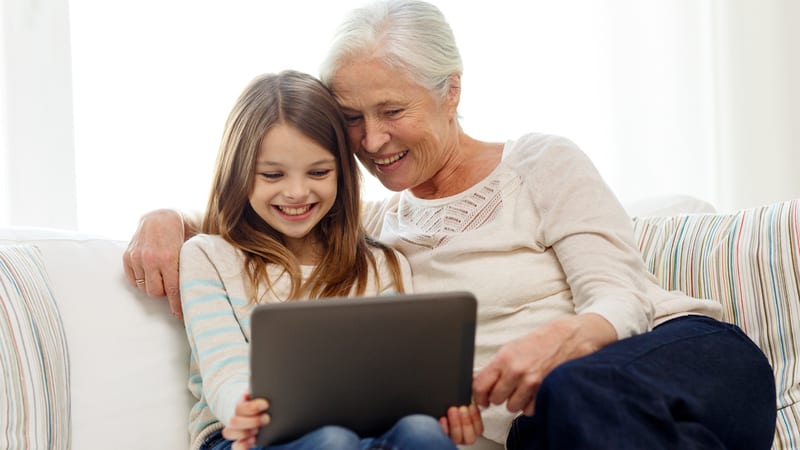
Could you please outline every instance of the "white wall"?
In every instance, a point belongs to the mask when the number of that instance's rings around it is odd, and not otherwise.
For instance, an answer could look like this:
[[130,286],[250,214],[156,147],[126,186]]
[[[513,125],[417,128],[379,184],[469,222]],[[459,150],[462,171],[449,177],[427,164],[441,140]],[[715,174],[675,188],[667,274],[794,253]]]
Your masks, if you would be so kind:
[[10,183],[9,174],[10,158],[7,125],[8,125],[7,114],[8,105],[6,92],[8,85],[6,79],[6,31],[7,27],[5,22],[7,17],[5,0],[0,1],[0,224],[5,224],[10,223],[10,207],[8,200],[10,193]]
[[0,186],[0,224],[71,228],[77,227],[77,208],[73,135],[70,47],[67,0],[3,0],[0,9],[0,40],[2,47],[0,54],[0,96],[2,111],[0,115]]
[[[800,147],[800,49],[800,3],[795,0],[539,0],[527,2],[496,0],[491,6],[447,0],[433,0],[450,20],[465,59],[462,111],[466,130],[479,139],[504,140],[529,131],[557,133],[572,138],[592,157],[614,190],[625,200],[677,191],[702,197],[726,211],[800,196],[800,178],[794,174]],[[299,2],[148,0],[133,2],[78,0],[68,0],[1,0],[0,33],[0,225],[56,226],[128,238],[142,212],[159,207],[203,208],[223,121],[236,95],[255,74],[291,67],[314,73],[339,15],[362,0],[314,3],[317,14],[308,16],[309,4]]]
[[719,58],[718,80],[719,98],[719,127],[720,206],[730,209],[768,203],[776,200],[800,197],[800,85],[800,2],[793,0],[728,0],[718,2]]

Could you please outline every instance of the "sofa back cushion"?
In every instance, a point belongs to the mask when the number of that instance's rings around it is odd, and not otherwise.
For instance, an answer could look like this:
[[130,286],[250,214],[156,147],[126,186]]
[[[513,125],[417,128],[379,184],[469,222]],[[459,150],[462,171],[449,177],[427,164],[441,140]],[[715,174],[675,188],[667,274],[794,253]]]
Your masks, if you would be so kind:
[[774,449],[800,449],[800,402],[800,330],[797,325],[800,318],[800,199],[724,214],[692,214],[664,217],[634,218],[634,227],[645,262],[665,289],[682,291],[694,297],[719,300],[723,306],[724,320],[737,325],[763,350],[773,368],[777,391],[778,419]]
[[122,255],[127,243],[64,231],[8,228],[0,230],[0,244],[23,243],[35,245],[40,251],[63,322],[70,358],[71,412],[71,448],[80,450],[106,448],[125,449],[184,449],[189,447],[188,421],[189,412],[194,400],[187,387],[190,353],[182,322],[174,319],[165,300],[150,298],[127,284],[122,267]]
[[31,245],[0,246],[0,442],[2,449],[70,449],[70,400],[67,344],[59,312],[39,250]]

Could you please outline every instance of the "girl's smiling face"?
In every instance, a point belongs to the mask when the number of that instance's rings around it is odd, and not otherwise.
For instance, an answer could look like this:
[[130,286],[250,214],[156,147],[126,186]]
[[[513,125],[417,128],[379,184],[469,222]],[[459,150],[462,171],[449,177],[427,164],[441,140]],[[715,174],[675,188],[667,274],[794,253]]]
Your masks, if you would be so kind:
[[255,179],[249,198],[249,202],[254,211],[269,225],[284,236],[287,246],[302,263],[314,263],[315,235],[311,232],[333,206],[337,193],[337,171],[336,158],[330,151],[291,126],[280,124],[270,129],[261,141],[255,168]]

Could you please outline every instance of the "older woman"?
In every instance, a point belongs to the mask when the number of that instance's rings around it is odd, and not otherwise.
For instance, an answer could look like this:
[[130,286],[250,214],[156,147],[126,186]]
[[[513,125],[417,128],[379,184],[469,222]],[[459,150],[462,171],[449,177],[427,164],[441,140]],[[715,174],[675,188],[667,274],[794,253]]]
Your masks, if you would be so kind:
[[[467,135],[458,123],[462,62],[450,28],[438,8],[418,0],[378,1],[352,12],[341,26],[321,70],[321,79],[329,86],[346,114],[351,147],[367,169],[396,194],[383,202],[366,206],[364,224],[373,235],[403,252],[411,263],[416,291],[471,290],[479,300],[479,321],[476,341],[474,398],[483,409],[485,437],[514,449],[686,449],[690,448],[769,449],[775,425],[775,391],[771,369],[760,350],[736,327],[719,321],[719,304],[661,290],[646,269],[633,239],[631,221],[588,158],[570,140],[534,133],[503,143],[482,142]],[[152,295],[169,295],[176,304],[177,250],[191,228],[175,211],[161,211],[145,215],[124,259],[128,278]]]

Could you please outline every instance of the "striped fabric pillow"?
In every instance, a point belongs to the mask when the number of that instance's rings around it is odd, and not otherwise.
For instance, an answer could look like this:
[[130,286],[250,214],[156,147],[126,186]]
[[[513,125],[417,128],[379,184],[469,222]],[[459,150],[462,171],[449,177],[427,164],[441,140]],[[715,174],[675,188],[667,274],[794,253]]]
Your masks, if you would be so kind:
[[52,294],[39,250],[33,246],[0,246],[0,449],[68,449],[70,445],[70,404],[68,359],[66,341],[58,309]]
[[800,199],[729,213],[727,214],[692,214],[679,216],[634,218],[634,229],[646,263],[665,289],[682,291],[694,297],[720,300],[723,305],[724,319],[741,327],[763,350],[773,367],[777,390],[778,417],[774,449],[800,449],[800,355],[800,330],[797,325],[800,312]]

